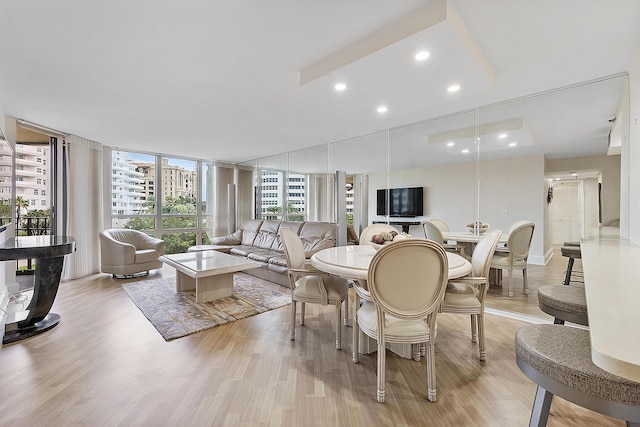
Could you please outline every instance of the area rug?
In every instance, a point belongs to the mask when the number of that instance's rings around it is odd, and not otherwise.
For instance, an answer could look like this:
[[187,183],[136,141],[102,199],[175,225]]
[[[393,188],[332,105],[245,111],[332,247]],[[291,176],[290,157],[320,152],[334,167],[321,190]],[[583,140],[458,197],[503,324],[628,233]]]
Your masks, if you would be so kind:
[[122,287],[134,303],[164,338],[168,341],[278,308],[291,303],[290,295],[250,281],[242,277],[234,276],[234,295],[205,303],[197,303],[195,297],[195,291],[175,292],[175,278],[160,278],[122,284]]

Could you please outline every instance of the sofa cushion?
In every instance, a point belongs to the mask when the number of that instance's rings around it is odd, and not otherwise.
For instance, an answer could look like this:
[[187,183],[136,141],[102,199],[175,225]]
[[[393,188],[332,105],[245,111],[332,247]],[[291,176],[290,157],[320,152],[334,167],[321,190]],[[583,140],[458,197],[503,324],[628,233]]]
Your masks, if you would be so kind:
[[277,220],[264,220],[259,230],[253,243],[253,246],[263,249],[271,249],[275,245],[278,238],[278,233],[281,221]]
[[270,259],[277,256],[281,255],[279,252],[268,250],[264,251],[258,251],[250,253],[249,253],[247,257],[252,260],[260,262],[266,263],[270,262]]
[[265,250],[263,249],[252,246],[242,245],[237,245],[239,246],[231,247],[229,254],[238,255],[247,257],[250,254],[254,252],[260,252]]
[[138,264],[149,262],[158,261],[158,258],[161,254],[157,250],[153,249],[142,249],[140,250],[136,250],[135,255],[135,263]]
[[254,245],[254,242],[259,231],[264,221],[262,220],[249,220],[244,222],[240,228],[242,230],[242,234],[240,244],[250,246]]
[[280,229],[287,228],[291,230],[295,233],[299,235],[301,229],[304,223],[305,222],[291,221],[282,221],[278,230],[277,237],[272,246],[271,249],[278,252],[283,253],[284,251],[284,243],[280,235]]
[[305,222],[301,230],[299,235],[304,245],[306,256],[308,258],[314,253],[322,249],[336,246],[337,230],[337,226],[335,223],[321,222]]

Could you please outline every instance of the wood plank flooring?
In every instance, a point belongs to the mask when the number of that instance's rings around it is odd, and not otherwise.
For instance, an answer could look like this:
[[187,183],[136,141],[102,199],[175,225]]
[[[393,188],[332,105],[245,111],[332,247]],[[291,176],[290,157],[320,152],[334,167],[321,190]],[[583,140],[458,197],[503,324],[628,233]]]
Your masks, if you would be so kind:
[[[383,405],[376,402],[376,354],[362,356],[358,365],[351,362],[351,328],[343,328],[343,350],[334,348],[333,307],[308,306],[305,327],[297,326],[296,341],[288,340],[289,306],[166,343],[119,286],[124,282],[99,273],[79,280],[62,282],[53,311],[61,315],[61,324],[44,334],[0,348],[0,426],[449,426],[527,426],[536,386],[516,367],[513,344],[514,333],[524,322],[487,314],[487,362],[478,362],[477,346],[470,341],[468,316],[446,314],[440,315],[436,351],[438,401],[430,404],[426,397],[425,360],[415,362],[387,353],[387,401]],[[623,426],[623,421],[612,419],[556,398],[553,402],[549,426]],[[151,272],[151,277],[175,275],[171,268]],[[530,278],[541,274],[540,283],[547,273],[532,272]],[[526,306],[525,297],[513,297]]]

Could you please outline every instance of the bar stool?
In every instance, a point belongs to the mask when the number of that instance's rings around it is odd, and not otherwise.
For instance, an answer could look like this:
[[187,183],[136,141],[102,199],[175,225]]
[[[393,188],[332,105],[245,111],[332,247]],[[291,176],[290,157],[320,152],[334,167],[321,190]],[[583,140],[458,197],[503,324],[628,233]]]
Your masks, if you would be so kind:
[[565,275],[564,285],[569,285],[571,280],[572,271],[574,275],[582,275],[582,272],[573,272],[574,260],[577,259],[581,259],[581,251],[579,242],[565,242],[561,249],[562,256],[568,257],[569,259],[567,269]]
[[544,312],[555,317],[554,323],[562,325],[565,321],[586,326],[589,325],[588,321],[586,300],[584,288],[575,286],[553,285],[545,285],[538,289],[539,308]]
[[626,420],[628,427],[640,427],[640,383],[614,375],[596,366],[591,360],[591,344],[588,330],[560,325],[537,324],[521,327],[516,333],[515,340],[516,358],[517,364],[524,374],[538,385],[535,396],[529,426],[546,426],[552,399],[554,395],[591,410],[616,418]]

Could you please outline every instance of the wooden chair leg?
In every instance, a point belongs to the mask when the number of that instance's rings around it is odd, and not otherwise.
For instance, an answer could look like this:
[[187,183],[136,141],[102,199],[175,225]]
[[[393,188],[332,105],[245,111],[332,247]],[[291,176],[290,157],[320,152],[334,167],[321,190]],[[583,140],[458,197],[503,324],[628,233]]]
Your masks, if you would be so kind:
[[427,378],[428,388],[428,400],[432,402],[436,402],[437,398],[436,391],[436,383],[435,360],[435,348],[434,343],[432,338],[427,346],[426,359]]
[[476,316],[475,314],[470,316],[471,326],[471,338],[473,343],[477,342],[478,336],[477,337],[478,332],[477,321],[477,314]]
[[342,304],[340,301],[336,306],[336,349],[340,350],[341,348],[341,337],[342,321],[342,317],[341,308]]
[[344,304],[344,309],[343,307],[344,313],[344,317],[343,322],[344,326],[348,326],[349,310],[349,298],[348,293],[347,291],[347,296],[345,297]]
[[524,292],[527,296],[528,294],[528,286],[527,275],[527,271],[526,266],[523,270],[523,274]]
[[296,307],[296,301],[292,299],[291,305],[291,309],[290,330],[290,339],[293,340],[295,339],[295,327]]
[[385,398],[385,361],[386,351],[384,341],[378,339],[377,370],[377,401],[384,404]]
[[508,286],[508,293],[509,297],[513,297],[513,273],[512,269],[509,269],[508,271],[509,275]]
[[484,362],[486,358],[485,339],[484,320],[482,314],[476,315],[477,319],[478,338],[479,354],[479,360]]
[[354,363],[359,363],[359,335],[360,331],[357,316],[357,312],[360,303],[360,299],[357,292],[354,297],[353,319],[352,338],[352,359]]
[[301,310],[300,325],[304,327],[305,319],[306,304],[305,303],[301,303]]

